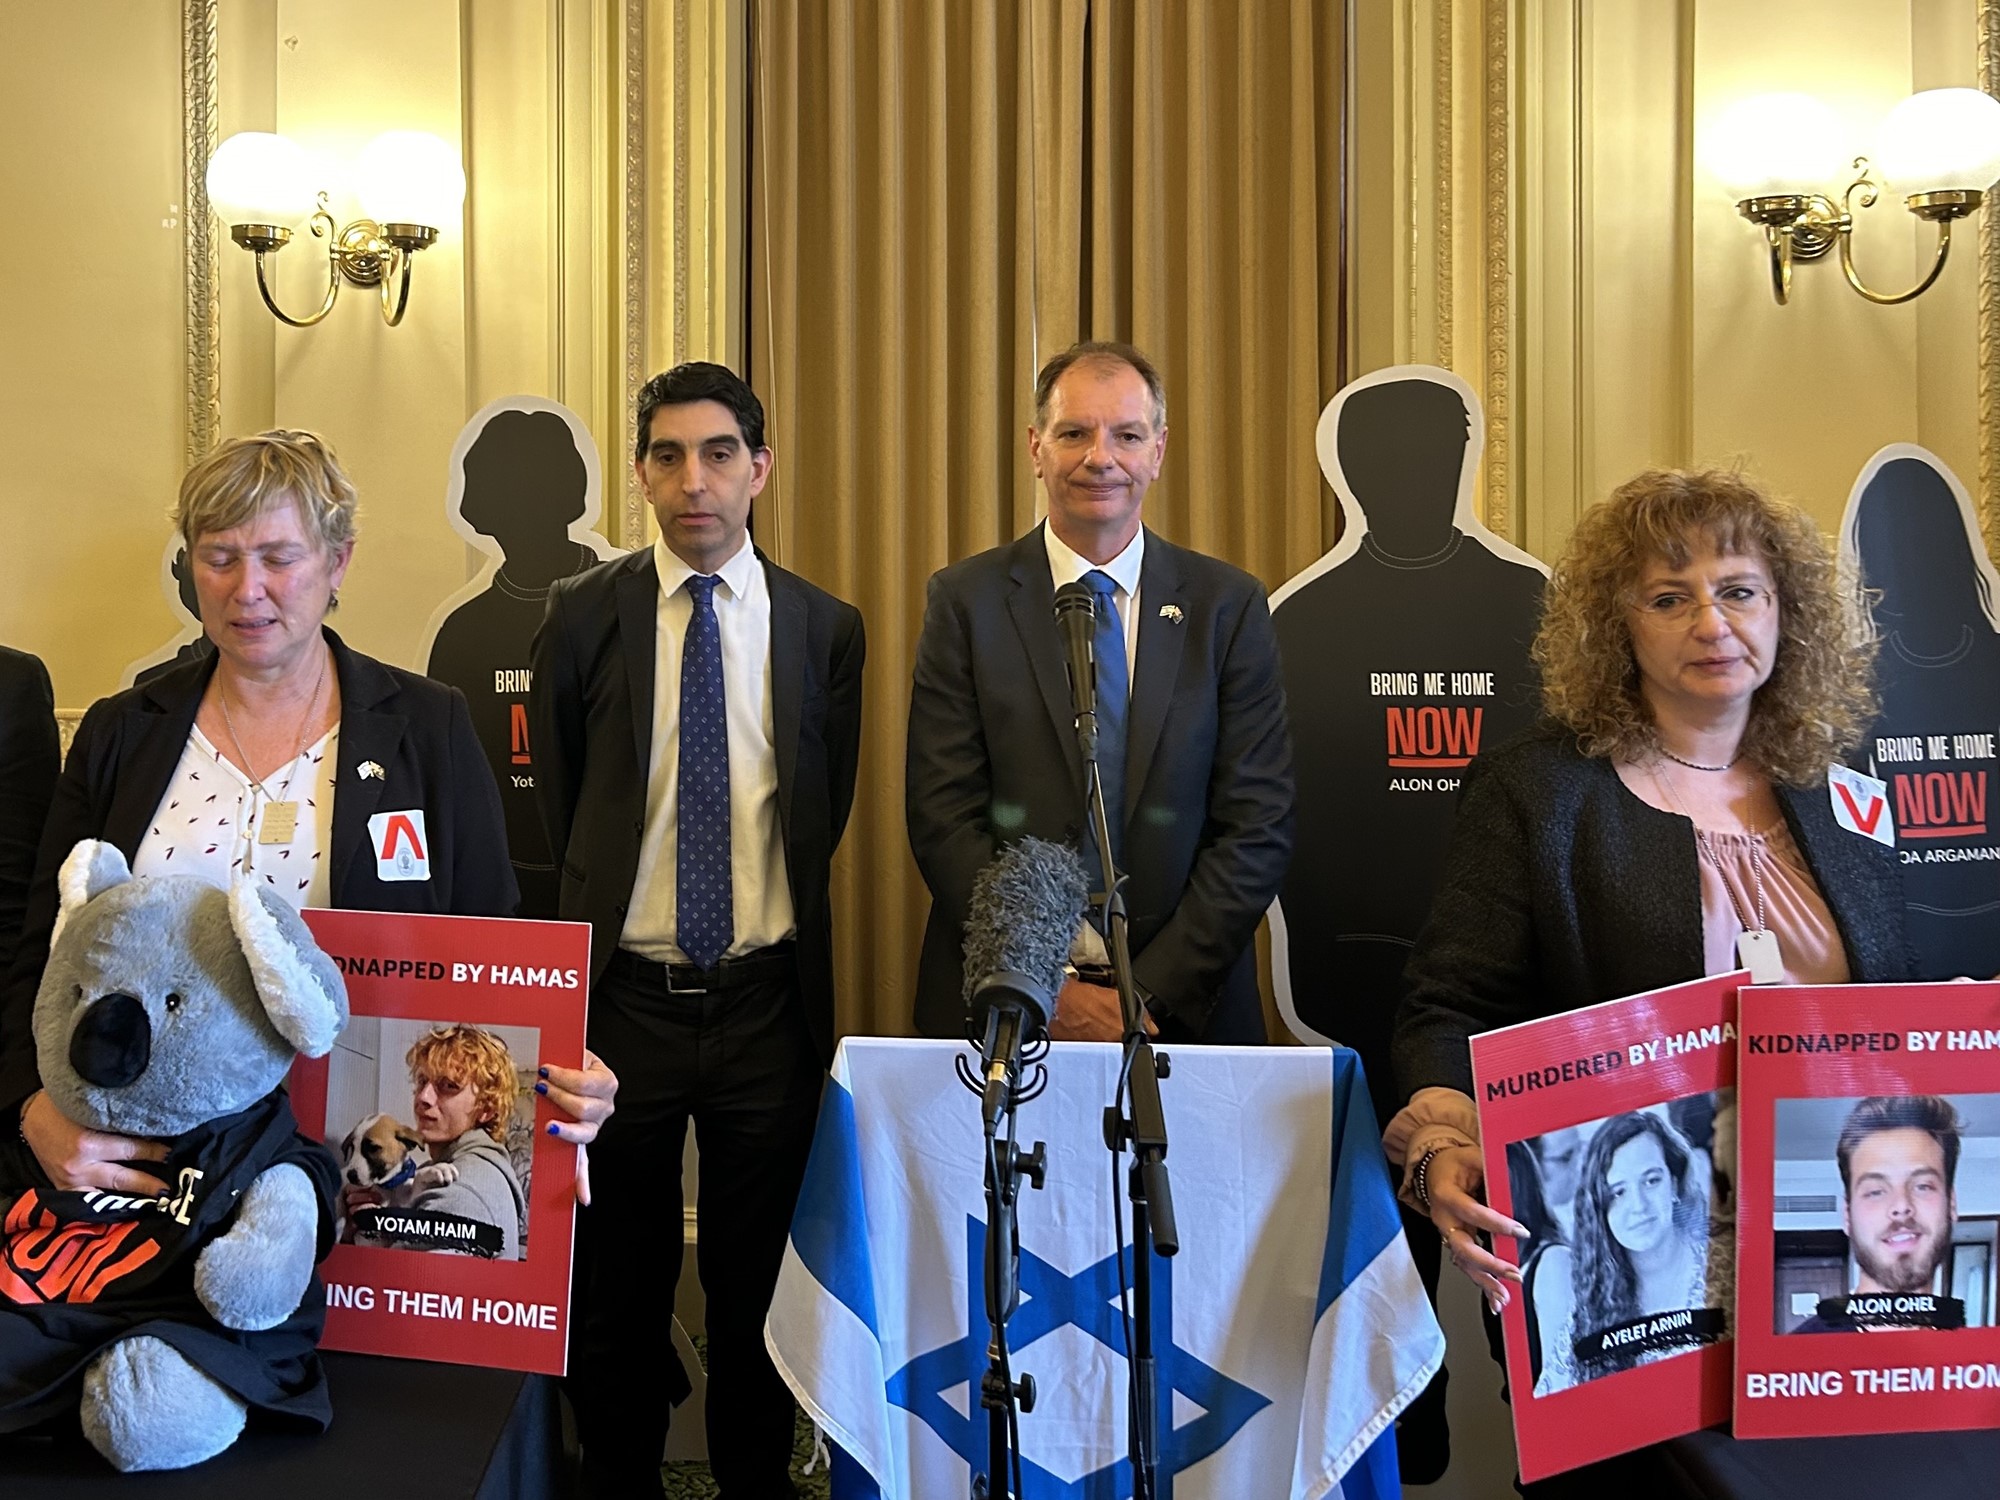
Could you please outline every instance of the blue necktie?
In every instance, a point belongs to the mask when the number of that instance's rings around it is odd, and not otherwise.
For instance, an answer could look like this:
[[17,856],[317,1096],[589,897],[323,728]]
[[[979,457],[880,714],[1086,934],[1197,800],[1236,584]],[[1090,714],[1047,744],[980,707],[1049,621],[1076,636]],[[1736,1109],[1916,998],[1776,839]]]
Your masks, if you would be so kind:
[[728,738],[721,643],[713,599],[718,577],[696,574],[686,581],[692,609],[684,640],[679,705],[678,814],[676,873],[677,944],[695,965],[712,969],[733,942],[733,908]]
[[[1129,682],[1124,631],[1115,602],[1116,581],[1102,571],[1092,570],[1082,580],[1092,591],[1095,604],[1094,650],[1098,736],[1098,765],[1107,822],[1111,833],[1113,863],[1122,867],[1122,847],[1125,800],[1126,727],[1129,699]],[[1094,890],[1101,887],[1102,879],[1091,836],[1086,857]]]

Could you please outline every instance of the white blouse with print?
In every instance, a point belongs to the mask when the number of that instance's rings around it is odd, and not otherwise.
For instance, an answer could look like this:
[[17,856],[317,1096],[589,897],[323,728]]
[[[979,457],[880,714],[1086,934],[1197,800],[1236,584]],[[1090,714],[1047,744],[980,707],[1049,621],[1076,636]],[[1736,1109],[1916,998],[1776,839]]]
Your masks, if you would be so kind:
[[324,907],[329,903],[330,873],[325,851],[330,841],[338,725],[287,766],[279,767],[262,782],[273,800],[297,802],[299,811],[292,839],[286,844],[258,844],[255,830],[266,801],[245,773],[221,757],[199,728],[193,728],[175,773],[131,864],[135,874],[194,874],[225,890],[241,873],[262,879],[295,908]]

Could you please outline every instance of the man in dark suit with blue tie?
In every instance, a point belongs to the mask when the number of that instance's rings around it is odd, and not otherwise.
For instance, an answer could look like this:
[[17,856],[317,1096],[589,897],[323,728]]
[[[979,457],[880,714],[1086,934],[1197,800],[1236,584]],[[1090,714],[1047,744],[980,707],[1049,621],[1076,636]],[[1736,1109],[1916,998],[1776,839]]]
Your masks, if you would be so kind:
[[[1020,539],[944,569],[932,578],[914,675],[907,750],[907,820],[913,852],[933,898],[918,977],[917,1029],[933,1037],[964,1034],[962,936],[973,879],[1002,845],[1026,834],[1081,845],[1095,886],[1098,860],[1087,835],[1082,764],[1053,604],[1056,587],[1081,580],[1097,594],[1099,755],[1117,866],[1125,874],[1133,974],[1149,1019],[1165,1040],[1265,1041],[1252,938],[1290,860],[1294,792],[1277,650],[1262,585],[1240,569],[1169,543],[1141,525],[1141,503],[1164,458],[1167,434],[1164,386],[1147,358],[1129,345],[1089,341],[1053,357],[1039,374],[1028,450],[1048,500],[1048,520]],[[1099,933],[1086,923],[1071,950],[1075,973],[1060,993],[1052,1033],[1060,1039],[1116,1039],[1122,1027]]]
[[690,1387],[670,1342],[683,1240],[682,1153],[690,1120],[699,1143],[698,1267],[707,1303],[709,1457],[722,1494],[732,1500],[788,1498],[794,1405],[761,1340],[834,1042],[828,866],[852,805],[858,757],[864,636],[859,612],[764,558],[747,537],[749,509],[771,470],[761,401],[723,366],[689,362],[655,378],[640,393],[634,472],[660,523],[658,544],[556,583],[532,649],[531,729],[538,801],[560,873],[559,915],[592,924],[590,1046],[620,1077],[619,1111],[592,1147],[593,1204],[580,1212],[569,1376],[591,1495],[657,1497],[669,1409]]

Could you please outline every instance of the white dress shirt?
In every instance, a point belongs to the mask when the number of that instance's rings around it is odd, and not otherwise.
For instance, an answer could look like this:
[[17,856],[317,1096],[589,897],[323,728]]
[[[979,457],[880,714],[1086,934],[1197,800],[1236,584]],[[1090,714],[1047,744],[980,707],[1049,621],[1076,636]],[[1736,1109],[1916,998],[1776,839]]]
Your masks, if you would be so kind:
[[[795,925],[778,810],[771,674],[771,604],[766,575],[747,537],[739,551],[716,571],[722,582],[713,595],[720,637],[727,721],[732,871],[733,941],[725,956],[741,955],[794,936]],[[619,945],[656,962],[687,962],[677,943],[676,879],[678,823],[679,695],[685,638],[693,608],[684,583],[694,572],[661,541],[653,549],[661,589],[656,612],[654,701],[644,829],[634,890]]]
[[1053,585],[1058,589],[1069,583],[1079,581],[1091,571],[1103,571],[1117,584],[1114,598],[1124,635],[1127,667],[1128,694],[1136,673],[1139,595],[1145,534],[1142,526],[1122,551],[1106,564],[1093,563],[1073,551],[1056,534],[1052,526],[1045,524],[1043,528]]
[[[1135,680],[1138,627],[1139,588],[1144,548],[1144,528],[1140,528],[1122,551],[1107,563],[1096,564],[1076,553],[1059,538],[1050,524],[1043,527],[1053,585],[1057,588],[1083,579],[1090,571],[1102,571],[1115,582],[1114,602],[1118,610],[1125,643],[1128,701],[1131,683]],[[1081,964],[1104,964],[1109,960],[1104,938],[1092,921],[1085,919],[1072,939],[1071,962]],[[1094,887],[1098,872],[1093,869],[1088,871]]]

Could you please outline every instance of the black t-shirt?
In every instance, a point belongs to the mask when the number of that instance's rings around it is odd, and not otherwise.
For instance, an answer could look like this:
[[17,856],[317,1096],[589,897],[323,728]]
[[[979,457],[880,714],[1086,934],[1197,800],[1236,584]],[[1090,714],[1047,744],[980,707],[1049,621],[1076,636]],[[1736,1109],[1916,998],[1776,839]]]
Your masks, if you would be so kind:
[[[558,913],[559,877],[541,821],[534,790],[534,748],[530,740],[527,713],[531,679],[530,646],[545,613],[548,587],[525,589],[511,583],[503,565],[486,591],[462,603],[442,622],[432,645],[425,674],[460,689],[467,701],[476,734],[486,752],[500,791],[510,854],[520,892],[519,916],[554,919]],[[587,547],[575,543],[577,573],[597,564],[600,559]]]
[[1500,557],[1472,538],[1455,531],[1453,545],[1419,565],[1381,553],[1365,536],[1357,553],[1286,598],[1274,611],[1297,771],[1297,848],[1281,892],[1291,988],[1302,1019],[1358,1050],[1376,1083],[1377,1101],[1390,1103],[1388,1040],[1405,958],[1428,913],[1470,758],[1532,726],[1539,715],[1538,681],[1528,653],[1540,618],[1543,577],[1537,569]]
[[1876,667],[1883,711],[1867,742],[1872,773],[1886,782],[1895,820],[1909,934],[1922,978],[1991,977],[2000,973],[2000,806],[1993,805],[2000,762],[2000,635],[1968,627],[1962,647],[1935,659],[1912,658],[1893,634],[1883,642]]
[[102,1350],[123,1339],[145,1334],[161,1339],[253,1408],[325,1427],[331,1415],[316,1346],[324,1321],[324,1286],[314,1276],[298,1309],[276,1327],[251,1332],[224,1327],[211,1316],[193,1290],[200,1250],[233,1226],[238,1201],[265,1169],[288,1163],[305,1171],[318,1197],[317,1256],[324,1257],[332,1243],[338,1165],[324,1146],[301,1135],[282,1088],[239,1114],[223,1117],[173,1140],[168,1160],[154,1167],[166,1186],[158,1199],[30,1186],[10,1206],[0,1230],[0,1432],[20,1431],[75,1408],[83,1368]]

